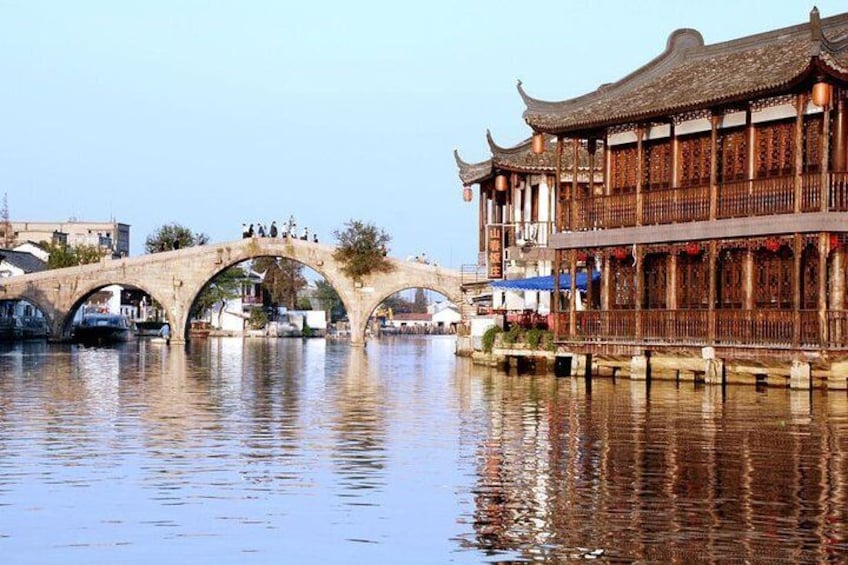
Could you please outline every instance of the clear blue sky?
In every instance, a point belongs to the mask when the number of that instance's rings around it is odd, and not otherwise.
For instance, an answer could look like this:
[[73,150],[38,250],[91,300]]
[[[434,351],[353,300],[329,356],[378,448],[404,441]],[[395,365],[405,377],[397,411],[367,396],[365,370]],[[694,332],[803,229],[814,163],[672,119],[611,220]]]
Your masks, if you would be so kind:
[[[531,95],[545,99],[567,99],[618,79],[662,52],[671,31],[684,26],[699,29],[708,44],[806,21],[813,4],[799,1],[537,1],[319,2],[175,0],[116,1],[0,0],[0,194],[7,193],[13,220],[116,220],[131,224],[131,254],[141,254],[144,238],[161,224],[175,220],[218,241],[239,238],[241,222],[281,220],[293,214],[328,243],[332,232],[353,217],[373,222],[392,235],[392,255],[403,257],[424,251],[441,264],[455,267],[476,261],[476,204],[463,203],[452,152],[455,146],[468,161],[487,159],[486,127],[501,145],[517,143],[528,135],[514,81],[520,78]],[[817,2],[823,17],[848,9],[843,0]]]

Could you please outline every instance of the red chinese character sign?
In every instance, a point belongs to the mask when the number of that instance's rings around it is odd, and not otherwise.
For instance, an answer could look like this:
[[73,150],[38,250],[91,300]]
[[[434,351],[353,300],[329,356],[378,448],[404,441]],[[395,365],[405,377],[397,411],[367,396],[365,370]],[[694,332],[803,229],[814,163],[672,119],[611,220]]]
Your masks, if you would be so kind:
[[488,275],[488,279],[501,279],[503,276],[503,226],[487,226],[487,253]]

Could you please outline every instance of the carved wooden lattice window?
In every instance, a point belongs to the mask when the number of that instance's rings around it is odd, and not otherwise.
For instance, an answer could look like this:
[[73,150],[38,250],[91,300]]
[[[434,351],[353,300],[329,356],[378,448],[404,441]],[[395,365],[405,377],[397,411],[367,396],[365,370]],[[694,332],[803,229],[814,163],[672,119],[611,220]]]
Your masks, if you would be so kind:
[[755,178],[790,175],[794,169],[794,154],[795,120],[765,123],[755,126],[756,151],[755,160]]
[[804,248],[802,253],[801,276],[801,310],[817,310],[819,305],[819,253],[815,246],[809,245]]
[[647,309],[667,309],[667,282],[668,278],[667,255],[663,254],[650,254],[645,257],[644,262],[644,292],[643,307]]
[[622,260],[611,258],[610,268],[612,275],[612,304],[611,309],[627,310],[635,308],[635,266],[633,265],[632,258],[629,257]]
[[708,185],[710,181],[710,160],[711,148],[710,135],[699,134],[679,138],[679,183],[681,187],[690,187]]
[[614,147],[610,149],[611,168],[611,178],[610,189],[612,194],[634,192],[636,187],[637,173],[637,149],[635,144]]
[[665,140],[661,142],[655,142],[649,143],[644,146],[645,162],[643,169],[643,188],[647,190],[667,188],[671,186],[671,144],[670,140]]
[[738,129],[721,131],[719,138],[719,181],[726,182],[737,180],[744,180],[746,175],[747,146],[745,133],[744,129]]
[[820,171],[821,163],[821,146],[823,119],[821,115],[804,116],[803,133],[803,168],[804,172],[816,172]]
[[744,302],[744,264],[745,250],[725,250],[720,255],[717,267],[718,282],[717,287],[717,307],[725,309],[742,309]]
[[684,254],[679,255],[677,261],[677,296],[679,309],[705,309],[709,308],[708,299],[709,289],[708,266],[705,252],[695,256]]
[[793,280],[794,264],[792,252],[788,247],[784,246],[776,252],[761,250],[755,254],[754,272],[754,291],[756,307],[762,309],[793,309]]

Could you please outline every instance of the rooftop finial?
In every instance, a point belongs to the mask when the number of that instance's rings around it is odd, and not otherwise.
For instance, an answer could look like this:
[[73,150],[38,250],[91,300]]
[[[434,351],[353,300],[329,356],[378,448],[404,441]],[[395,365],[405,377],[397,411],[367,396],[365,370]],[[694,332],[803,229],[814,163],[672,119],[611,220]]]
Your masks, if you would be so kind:
[[811,40],[816,41],[821,39],[821,25],[820,14],[818,8],[814,6],[810,13],[810,20]]

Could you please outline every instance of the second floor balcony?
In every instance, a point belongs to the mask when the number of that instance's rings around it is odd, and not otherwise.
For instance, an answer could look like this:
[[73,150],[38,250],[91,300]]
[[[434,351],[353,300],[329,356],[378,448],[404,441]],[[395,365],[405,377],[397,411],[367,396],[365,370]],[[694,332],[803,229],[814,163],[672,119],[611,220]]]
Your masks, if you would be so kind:
[[565,231],[581,231],[688,222],[735,218],[829,211],[834,212],[848,212],[848,172],[835,172],[826,174],[810,173],[721,183],[712,188],[708,185],[643,191],[638,197],[635,192],[579,198],[567,203],[568,208],[562,216]]

